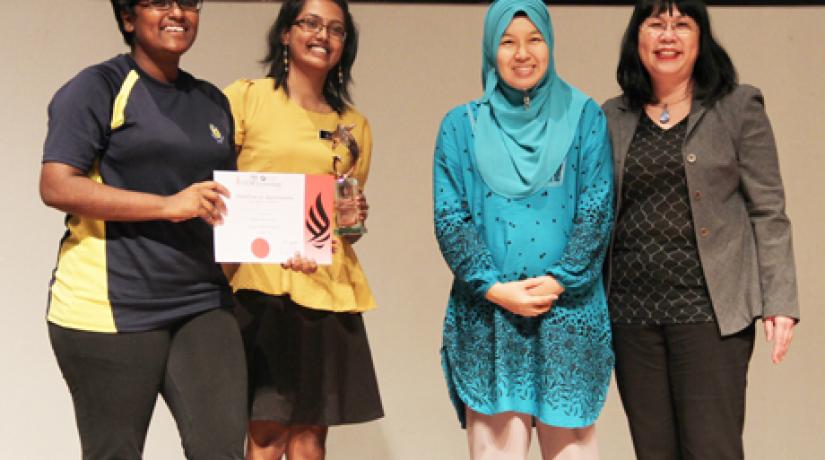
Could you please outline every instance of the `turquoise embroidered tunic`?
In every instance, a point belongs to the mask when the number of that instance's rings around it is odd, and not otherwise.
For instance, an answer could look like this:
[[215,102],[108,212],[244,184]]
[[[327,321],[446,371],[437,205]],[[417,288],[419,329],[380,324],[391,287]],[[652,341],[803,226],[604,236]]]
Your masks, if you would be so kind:
[[[481,178],[475,165],[473,123],[479,107],[478,100],[454,109],[444,117],[436,144],[434,163],[434,215],[436,236],[442,253],[455,277],[449,297],[443,332],[442,363],[451,398],[462,426],[465,426],[465,405],[484,415],[514,411],[532,415],[545,424],[562,427],[585,427],[595,422],[604,403],[613,365],[610,329],[602,277],[602,265],[612,226],[613,183],[611,151],[604,114],[595,102],[587,100],[571,147],[559,170],[545,186],[524,198],[507,198],[492,191]],[[483,296],[493,283],[512,281],[546,274],[554,276],[566,289],[550,311],[532,319],[516,315],[486,300]]]

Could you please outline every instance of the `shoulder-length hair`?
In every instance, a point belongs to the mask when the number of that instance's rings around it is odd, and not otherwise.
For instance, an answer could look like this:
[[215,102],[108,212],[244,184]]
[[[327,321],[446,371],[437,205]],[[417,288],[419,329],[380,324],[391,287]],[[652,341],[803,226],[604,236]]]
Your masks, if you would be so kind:
[[[358,44],[358,32],[348,8],[347,0],[330,0],[340,7],[343,13],[346,34],[339,66],[343,75],[343,83],[339,82],[338,69],[334,69],[327,73],[323,93],[326,102],[338,113],[343,113],[352,101],[349,91],[349,87],[352,81],[351,70],[356,57]],[[282,42],[282,35],[291,28],[304,6],[306,0],[287,0],[282,4],[279,13],[268,34],[268,52],[262,62],[269,65],[267,76],[274,79],[276,88],[283,87],[285,92],[289,95],[289,89],[287,83],[287,69],[283,62],[283,55],[285,46]]]
[[737,84],[737,72],[728,54],[713,36],[706,6],[702,0],[637,0],[635,7],[622,40],[619,63],[617,69],[617,81],[623,92],[624,97],[632,109],[639,109],[646,104],[658,102],[653,92],[651,77],[641,62],[638,51],[640,26],[647,18],[658,15],[664,11],[672,11],[675,6],[684,15],[692,18],[699,27],[699,52],[692,72],[693,86],[693,97],[701,101],[704,106],[709,106],[733,90]]

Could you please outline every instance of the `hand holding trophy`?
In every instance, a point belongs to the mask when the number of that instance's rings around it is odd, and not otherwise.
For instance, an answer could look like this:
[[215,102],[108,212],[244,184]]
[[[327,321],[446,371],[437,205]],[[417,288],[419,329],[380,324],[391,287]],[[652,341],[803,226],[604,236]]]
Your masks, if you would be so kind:
[[333,171],[336,177],[336,192],[335,203],[336,233],[340,236],[350,235],[357,236],[366,233],[366,228],[364,224],[364,219],[366,215],[366,201],[360,192],[358,180],[352,174],[356,167],[359,156],[359,148],[351,132],[355,125],[343,125],[339,124],[334,132],[329,133],[326,138],[331,139],[333,150],[339,143],[347,146],[351,159],[351,166],[346,172],[340,172],[342,160],[337,154],[333,158]]

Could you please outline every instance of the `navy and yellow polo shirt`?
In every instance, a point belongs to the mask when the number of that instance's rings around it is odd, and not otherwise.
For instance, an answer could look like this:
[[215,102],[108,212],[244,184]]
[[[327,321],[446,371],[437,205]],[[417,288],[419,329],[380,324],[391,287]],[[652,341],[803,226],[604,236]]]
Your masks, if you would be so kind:
[[[174,84],[167,84],[157,81],[142,71],[129,55],[120,55],[110,60],[83,70],[56,93],[49,106],[48,134],[45,142],[43,162],[60,162],[80,169],[94,180],[117,188],[171,196],[193,183],[211,179],[214,170],[236,169],[233,126],[228,103],[219,89],[182,71]],[[176,224],[166,221],[122,222],[103,221],[67,214],[67,231],[61,241],[58,259],[50,287],[48,321],[67,328],[100,332],[146,331],[166,327],[189,315],[232,304],[230,287],[213,257],[213,236],[211,227],[199,218]]]

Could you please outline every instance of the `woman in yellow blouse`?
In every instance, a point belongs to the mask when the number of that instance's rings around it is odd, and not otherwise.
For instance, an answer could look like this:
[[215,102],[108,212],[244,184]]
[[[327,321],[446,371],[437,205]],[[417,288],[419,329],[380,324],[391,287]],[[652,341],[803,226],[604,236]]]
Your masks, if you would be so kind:
[[[337,247],[331,265],[323,266],[298,258],[296,263],[305,265],[303,273],[268,264],[243,264],[229,277],[238,301],[238,318],[244,338],[249,372],[251,415],[247,459],[280,459],[285,453],[289,459],[324,459],[327,426],[370,421],[384,416],[361,312],[375,308],[375,301],[351,245],[358,237],[347,237]],[[321,174],[333,174],[333,158],[340,157],[339,172],[348,171],[363,185],[367,177],[371,151],[371,133],[366,119],[348,105],[350,73],[357,49],[357,34],[346,0],[292,0],[284,2],[269,34],[267,62],[271,65],[267,78],[237,81],[225,89],[236,122],[236,143],[239,149],[238,170],[247,171]],[[335,145],[319,133],[335,131],[347,127],[358,145],[357,162],[343,143]],[[361,196],[362,216],[366,216],[366,202]]]

